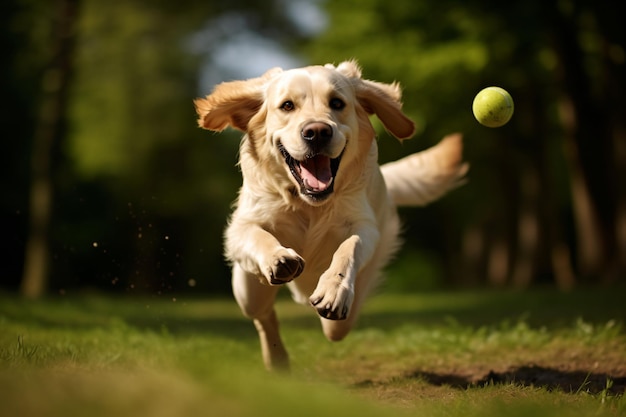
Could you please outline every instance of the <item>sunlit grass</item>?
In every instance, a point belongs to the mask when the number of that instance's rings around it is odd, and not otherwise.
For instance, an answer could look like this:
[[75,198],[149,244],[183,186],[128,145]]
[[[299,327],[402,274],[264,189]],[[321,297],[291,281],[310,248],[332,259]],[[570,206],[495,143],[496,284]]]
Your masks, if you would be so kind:
[[334,414],[367,416],[408,415],[450,416],[543,415],[626,415],[623,388],[626,384],[626,337],[623,327],[626,309],[618,292],[604,291],[564,294],[547,291],[530,293],[442,293],[407,295],[384,294],[370,299],[356,330],[340,344],[324,340],[317,318],[309,309],[282,298],[277,307],[293,367],[292,375],[273,375],[263,371],[255,329],[230,299],[166,298],[117,298],[93,295],[55,298],[31,303],[8,295],[0,296],[0,416],[150,415],[299,416]]

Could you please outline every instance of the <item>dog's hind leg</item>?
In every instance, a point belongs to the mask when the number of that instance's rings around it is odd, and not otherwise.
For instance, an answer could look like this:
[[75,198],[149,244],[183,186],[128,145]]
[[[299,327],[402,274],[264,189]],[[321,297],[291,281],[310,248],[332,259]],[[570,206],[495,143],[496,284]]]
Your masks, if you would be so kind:
[[274,307],[274,303],[279,287],[265,285],[260,282],[258,277],[246,272],[235,263],[233,267],[232,284],[234,296],[244,315],[252,319],[258,333],[265,367],[269,370],[289,370],[289,358],[279,333],[279,325]]

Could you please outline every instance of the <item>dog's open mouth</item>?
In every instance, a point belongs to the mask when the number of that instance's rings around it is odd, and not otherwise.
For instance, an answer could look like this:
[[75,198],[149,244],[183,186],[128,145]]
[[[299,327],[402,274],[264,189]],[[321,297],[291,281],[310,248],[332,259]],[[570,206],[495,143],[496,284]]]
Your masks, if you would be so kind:
[[279,143],[279,149],[285,160],[293,176],[300,186],[300,192],[310,198],[317,201],[323,200],[333,192],[334,186],[334,180],[337,173],[342,154],[335,158],[331,158],[328,156],[320,153],[311,155],[307,155],[305,159],[301,161],[294,159],[283,146]]

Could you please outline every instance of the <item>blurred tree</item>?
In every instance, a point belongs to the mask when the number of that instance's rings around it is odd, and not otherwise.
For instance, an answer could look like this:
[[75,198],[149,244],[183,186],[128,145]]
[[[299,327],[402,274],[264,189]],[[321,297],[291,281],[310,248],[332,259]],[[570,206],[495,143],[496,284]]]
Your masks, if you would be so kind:
[[624,94],[626,90],[625,60],[626,36],[621,23],[611,6],[603,2],[573,1],[548,9],[548,15],[555,24],[551,34],[558,61],[556,78],[561,88],[559,107],[571,173],[573,202],[579,237],[578,246],[580,272],[584,275],[613,279],[626,271],[626,259],[624,255],[624,235],[619,225],[624,223],[624,172],[623,167],[626,162],[623,151],[626,133]]
[[[466,154],[472,164],[469,184],[437,204],[437,210],[403,211],[409,231],[405,253],[426,249],[443,254],[444,262],[435,261],[431,265],[449,265],[439,272],[451,283],[466,285],[481,283],[525,287],[534,282],[551,280],[566,289],[574,285],[576,275],[590,279],[624,276],[624,136],[624,32],[608,4],[583,0],[541,2],[460,1],[456,0],[414,1],[357,0],[324,3],[331,20],[326,31],[305,46],[314,62],[334,62],[357,56],[368,78],[390,81],[398,80],[403,84],[405,109],[419,125],[417,138],[398,147],[389,142],[381,147],[382,161],[424,148],[451,131],[463,131],[466,137]],[[511,92],[515,100],[516,114],[507,127],[491,130],[480,127],[471,116],[472,97],[487,85],[501,85]],[[381,141],[387,141],[387,135],[381,131]]]
[[[2,286],[17,287],[23,264],[25,278],[38,268],[41,276],[50,271],[49,288],[59,291],[88,285],[111,290],[165,292],[185,290],[228,291],[230,275],[221,255],[221,233],[241,178],[235,167],[240,133],[228,131],[218,136],[197,129],[192,98],[210,92],[208,83],[255,74],[248,67],[263,71],[250,52],[262,46],[269,56],[255,55],[269,65],[281,59],[271,45],[287,46],[298,59],[320,64],[357,57],[367,78],[402,82],[406,112],[418,123],[418,137],[399,146],[379,126],[382,162],[428,147],[452,130],[465,132],[467,157],[472,165],[469,184],[430,208],[402,210],[407,226],[407,245],[397,265],[395,288],[419,288],[415,274],[427,275],[426,286],[484,284],[526,286],[536,282],[554,282],[566,289],[577,279],[623,278],[626,267],[626,126],[624,96],[625,39],[619,16],[608,4],[586,0],[562,0],[554,3],[440,0],[349,0],[324,3],[327,18],[314,10],[315,1],[191,0],[183,4],[164,0],[82,1],[74,31],[53,30],[71,26],[52,16],[65,5],[77,5],[78,0],[7,0],[0,5],[0,41],[8,63],[2,66],[2,89],[11,107],[0,115],[8,139],[1,166],[6,192],[0,206],[0,225],[10,238],[0,241],[7,271]],[[501,129],[485,129],[472,120],[471,103],[476,92],[488,85],[499,85],[511,91],[517,105],[513,120]],[[33,217],[31,230],[50,250],[26,250],[26,219]],[[48,254],[49,268],[42,262],[22,259],[24,252]],[[51,204],[27,204],[30,180],[36,195]],[[41,108],[56,108],[56,116],[43,124]],[[72,34],[76,37],[50,37],[50,33]]]
[[[3,127],[3,150],[0,154],[0,181],[3,181],[3,194],[0,200],[0,228],[4,237],[0,242],[0,259],[3,265],[2,278],[3,287],[18,289],[24,264],[24,251],[27,229],[28,182],[29,168],[30,141],[26,139],[32,137],[35,117],[31,109],[36,106],[40,83],[36,82],[40,79],[43,65],[38,59],[45,54],[45,49],[40,49],[42,37],[35,34],[29,29],[35,27],[40,31],[47,34],[49,27],[46,21],[27,19],[23,12],[22,2],[18,0],[12,1],[7,0],[0,3],[0,44],[3,52],[3,65],[0,65],[0,88],[5,102],[4,111],[0,112],[0,123]],[[45,11],[49,5],[40,5]]]
[[[69,33],[76,38],[61,37],[61,58],[43,52],[38,59],[35,51],[54,51],[48,44],[57,38],[40,36],[42,26],[20,25],[21,31],[38,41],[27,45],[36,65],[42,68],[50,61],[52,78],[43,71],[31,77],[43,79],[42,107],[53,108],[54,121],[45,119],[33,137],[33,204],[26,212],[33,218],[22,283],[23,292],[34,296],[45,290],[47,272],[51,273],[49,286],[57,291],[88,286],[109,289],[150,291],[160,293],[184,289],[224,291],[229,287],[228,272],[221,255],[221,234],[231,203],[241,182],[236,167],[239,133],[230,132],[213,141],[208,133],[197,128],[192,100],[197,95],[200,63],[217,50],[215,46],[229,40],[229,32],[204,39],[206,46],[190,45],[199,32],[213,26],[224,26],[221,19],[241,21],[244,29],[258,37],[277,39],[290,32],[294,41],[298,36],[288,7],[275,7],[250,0],[238,0],[228,3],[216,1],[191,1],[184,4],[161,1],[130,0],[107,2],[84,0],[73,31],[65,20],[58,25],[63,36]],[[11,10],[7,22],[49,20],[54,5],[77,5],[73,0],[63,0],[43,6],[27,0],[19,1],[19,11]],[[74,78],[68,78],[72,61],[75,65]],[[28,132],[19,132],[19,138],[28,139]],[[50,269],[46,266],[45,259],[51,259]]]
[[42,75],[39,113],[34,134],[31,164],[30,204],[29,215],[29,233],[26,244],[24,274],[21,285],[22,295],[32,298],[41,296],[46,288],[49,265],[49,233],[52,210],[53,188],[52,171],[53,155],[64,132],[65,110],[72,70],[75,28],[78,11],[78,0],[57,0],[54,4],[54,22],[49,48],[51,52],[50,63]]
[[[158,292],[188,289],[196,290],[224,291],[230,287],[229,273],[222,257],[222,231],[241,180],[236,165],[240,133],[230,132],[219,137],[198,129],[192,99],[197,96],[200,65],[204,59],[215,60],[216,45],[226,43],[234,31],[211,33],[215,36],[203,36],[204,32],[233,21],[260,37],[280,37],[292,29],[282,8],[250,1],[218,2],[197,1],[180,4],[136,0],[120,2],[116,6],[98,1],[85,1],[78,48],[77,76],[70,111],[72,129],[66,150],[74,170],[67,177],[77,177],[102,187],[102,192],[113,198],[99,207],[102,225],[93,225],[81,231],[86,218],[74,223],[70,217],[65,220],[64,242],[73,241],[61,259],[79,249],[83,259],[91,259],[80,273],[106,287]],[[94,203],[74,202],[75,209],[65,208],[66,213],[81,211],[80,206],[93,207]],[[69,194],[74,194],[69,181],[67,189]],[[226,79],[233,75],[221,74]]]

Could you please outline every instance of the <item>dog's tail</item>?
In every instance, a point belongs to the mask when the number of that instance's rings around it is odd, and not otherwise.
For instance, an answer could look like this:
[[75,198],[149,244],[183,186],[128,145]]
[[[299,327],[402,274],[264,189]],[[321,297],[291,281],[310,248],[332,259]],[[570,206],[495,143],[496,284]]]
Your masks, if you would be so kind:
[[441,197],[449,191],[459,186],[465,182],[464,177],[469,168],[469,164],[462,161],[462,135],[457,133],[446,136],[436,145],[421,152],[415,153],[399,160],[382,165],[381,169],[389,194],[397,206],[423,206]]

